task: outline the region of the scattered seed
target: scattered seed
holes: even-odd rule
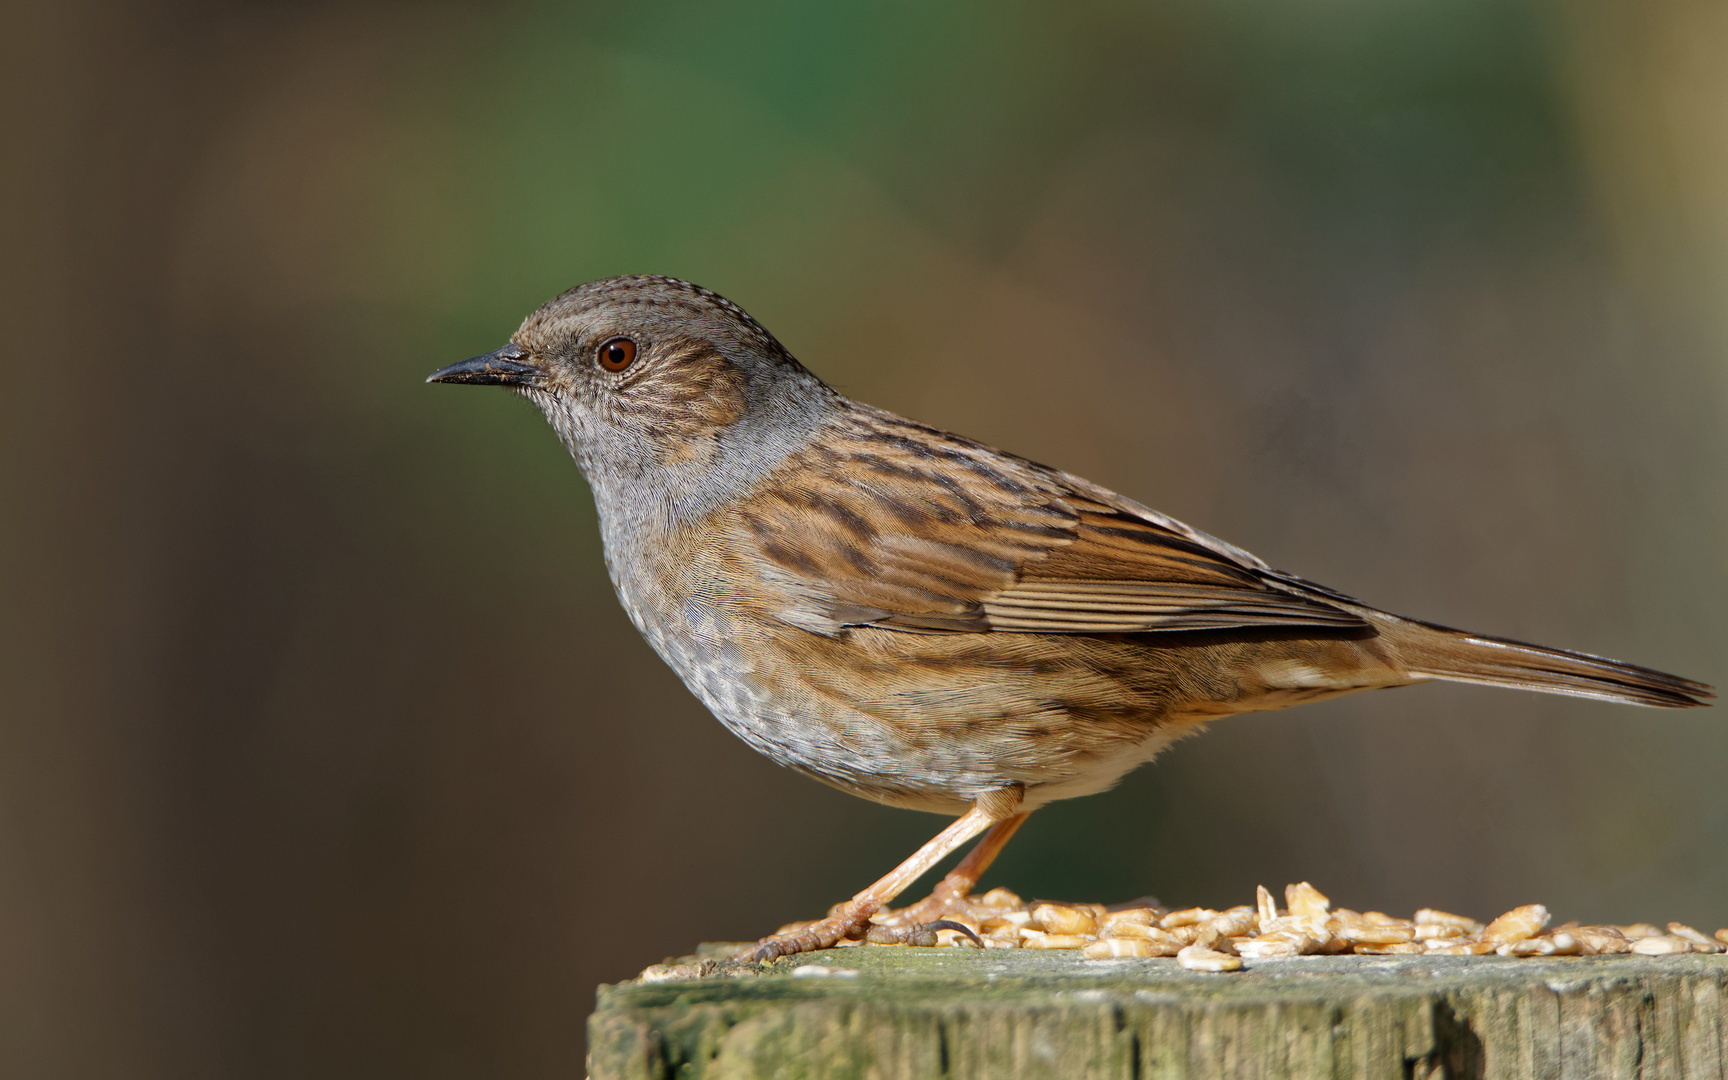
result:
[[[1208,925],[1221,936],[1226,937],[1246,936],[1256,928],[1258,922],[1254,909],[1247,906],[1241,906],[1224,911]]]
[[[1492,942],[1496,945],[1507,944],[1533,937],[1546,926],[1550,918],[1548,910],[1541,904],[1531,904],[1512,909],[1492,921],[1480,934],[1483,940]]]
[[[1451,926],[1460,928],[1467,934],[1476,934],[1484,930],[1484,924],[1470,918],[1432,909],[1420,909],[1415,913],[1414,922],[1420,925]]]
[[[1415,927],[1384,924],[1365,924],[1341,927],[1335,932],[1339,938],[1358,944],[1376,946],[1411,943],[1415,937]]]
[[[1204,908],[1189,908],[1171,912],[1160,919],[1159,923],[1160,927],[1167,930],[1204,923],[1218,916],[1219,912]]]
[[[1495,946],[1490,942],[1479,940],[1470,940],[1453,944],[1444,944],[1427,950],[1430,955],[1485,955],[1495,951]]]
[[[1633,944],[1617,928],[1610,926],[1585,926],[1569,931],[1579,942],[1584,955],[1603,955],[1629,953]]]
[[[1191,943],[1187,936],[1159,929],[1155,927],[1136,924],[1119,924],[1107,929],[1106,936],[1118,938],[1130,938],[1150,941],[1163,945],[1179,948]]]
[[[1257,912],[1258,918],[1262,923],[1278,917],[1278,911],[1269,890],[1262,886],[1256,886]]]
[[[1496,950],[1499,955],[1530,956],[1552,955],[1555,950],[1555,944],[1552,938],[1540,936],[1520,940],[1500,945]]]
[[[1710,953],[1716,953],[1724,951],[1724,946],[1695,929],[1689,926],[1675,922],[1668,922],[1667,927],[1670,934],[1681,938],[1689,942],[1695,952]]]
[[[1020,910],[985,919],[980,927],[988,932],[1004,929],[1017,929],[1028,926],[1032,920],[1032,915],[1030,911]]]
[[[1140,907],[1106,912],[1102,925],[1107,929],[1128,925],[1149,926],[1158,918],[1151,908]]]
[[[1239,956],[1251,958],[1275,958],[1301,955],[1305,945],[1313,941],[1300,935],[1279,934],[1271,934],[1237,942],[1235,948]]]
[[[1569,956],[1583,954],[1582,944],[1570,930],[1559,930],[1551,933],[1550,938],[1553,944],[1553,955]]]
[[[1155,949],[1152,943],[1143,939],[1132,939],[1115,938],[1099,940],[1083,947],[1082,952],[1087,959],[1097,959],[1127,957],[1150,957],[1168,954]]]
[[[1059,935],[1088,935],[1096,932],[1097,923],[1092,914],[1075,906],[1042,902],[1031,910],[1032,924],[1050,934]]]
[[[1064,934],[1048,934],[1028,928],[1021,930],[1021,947],[1035,949],[1060,950],[1079,949],[1090,943],[1093,939],[1087,936]]]
[[[1182,948],[1177,957],[1179,964],[1184,968],[1191,971],[1216,973],[1242,970],[1243,964],[1240,958],[1195,945]]]
[[[1673,935],[1662,934],[1654,936],[1640,938],[1633,943],[1631,951],[1640,955],[1657,956],[1687,953],[1692,951],[1692,944],[1685,938]]]
[[[1195,928],[1198,932],[1190,945],[1204,949],[1215,949],[1219,942],[1221,937],[1214,924],[1209,923]]]
[[[1412,943],[1394,943],[1385,945],[1358,944],[1352,950],[1359,955],[1391,955],[1420,954],[1428,951],[1423,945]]]
[[[1287,915],[1260,922],[1259,928],[1262,934],[1273,933],[1297,933],[1319,940],[1323,940],[1331,935],[1331,931],[1327,928],[1327,919],[1322,916],[1301,916]]]
[[[1418,922],[1413,931],[1413,940],[1424,941],[1441,941],[1458,939],[1468,936],[1468,932],[1461,926],[1450,924],[1426,924]]]
[[[1306,881],[1285,888],[1286,906],[1292,916],[1325,916],[1330,906],[1330,900]]]
[[[1015,893],[1005,887],[997,887],[976,898],[975,902],[983,907],[1010,910],[1016,910],[1025,908],[1025,902]]]
[[[879,912],[865,938],[884,944],[1076,950],[1091,958],[1187,956],[1184,966],[1196,970],[1235,970],[1227,962],[1318,954],[1439,955],[1571,956],[1627,953],[1655,956],[1728,952],[1728,928],[1709,936],[1685,924],[1669,923],[1665,931],[1651,924],[1579,926],[1574,920],[1550,929],[1548,909],[1536,904],[1516,908],[1487,923],[1426,907],[1407,920],[1381,912],[1333,908],[1328,897],[1306,881],[1286,886],[1282,914],[1268,888],[1256,887],[1256,903],[1217,910],[1197,906],[1170,912],[1151,896],[1112,906],[1073,902],[1037,901],[1028,906],[1016,893],[1000,888],[949,904],[945,920],[914,927],[909,910]],[[781,928],[781,934],[808,929],[812,922],[796,922]],[[836,947],[865,947],[867,940],[845,940]]]

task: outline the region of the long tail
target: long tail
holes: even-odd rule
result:
[[[1567,695],[1653,707],[1678,708],[1706,705],[1715,697],[1713,687],[1700,682],[1606,658],[1458,631],[1368,609],[1358,609],[1377,629],[1412,675]]]

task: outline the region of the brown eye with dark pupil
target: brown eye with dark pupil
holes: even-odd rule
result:
[[[598,364],[605,370],[611,372],[620,372],[629,367],[636,357],[637,351],[635,343],[628,338],[616,337],[601,343],[597,353]]]

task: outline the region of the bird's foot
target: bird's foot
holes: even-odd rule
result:
[[[943,879],[927,897],[893,912],[893,921],[896,925],[927,924],[942,920],[948,915],[970,895],[972,880],[957,880],[951,876]]]
[[[951,875],[938,883],[929,896],[905,907],[885,913],[866,930],[865,941],[874,944],[899,944],[919,946],[933,946],[937,944],[936,930],[946,929],[958,931],[982,949],[983,943],[971,927],[946,917],[964,902],[970,894],[972,880]]]
[[[827,917],[794,931],[776,934],[762,939],[757,945],[740,953],[738,959],[759,962],[769,961],[784,956],[830,948],[843,939],[859,937],[867,932],[871,917],[880,907],[876,902],[851,900],[836,906]]]

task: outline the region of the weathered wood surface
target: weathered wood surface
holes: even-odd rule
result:
[[[1614,956],[1532,959],[1488,957],[1306,957],[1254,963],[1245,973],[1202,976],[1162,959],[1086,961],[1074,953],[854,947],[782,961],[766,973],[604,986],[588,1026],[592,1080],[657,1078],[832,1077],[1098,1078],[1313,1077],[1663,1078],[1715,1080],[1728,1076],[1728,956]],[[805,964],[858,973],[793,976]]]

